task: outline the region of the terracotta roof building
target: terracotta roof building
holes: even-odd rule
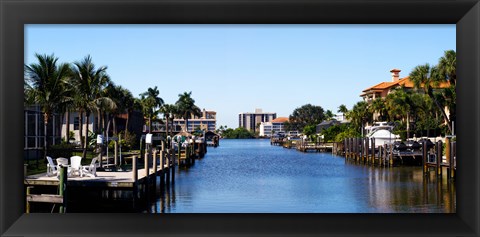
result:
[[[263,122],[260,124],[259,135],[262,136],[267,136],[269,137],[273,135],[271,134],[277,134],[281,132],[285,132],[284,125],[284,123],[288,121],[290,119],[286,117],[279,117],[269,122]]]
[[[360,95],[365,102],[371,103],[374,99],[379,98],[385,98],[391,92],[396,88],[403,86],[409,90],[413,90],[415,87],[413,82],[409,76],[400,79],[400,75],[401,69],[393,69],[389,72],[391,72],[392,78],[390,82],[382,82],[373,86],[364,89]],[[450,86],[450,82],[445,82],[438,85],[437,89],[446,88]],[[374,119],[378,119],[378,114],[374,114]]]
[[[392,74],[392,80],[389,82],[382,82],[373,86],[364,89],[360,95],[366,102],[370,102],[375,99],[379,97],[384,98],[394,89],[398,87],[403,86],[408,89],[414,89],[414,83],[410,80],[409,76],[400,79],[400,74],[401,70],[397,69],[393,69],[390,71]],[[447,82],[439,84],[438,88],[446,88],[451,85]]]

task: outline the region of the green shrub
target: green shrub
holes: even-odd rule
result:
[[[68,158],[72,156],[73,156],[73,150],[75,149],[75,145],[74,144],[70,144],[62,143],[63,144],[54,145],[50,146],[48,153],[48,157],[49,156],[53,158],[63,157]]]

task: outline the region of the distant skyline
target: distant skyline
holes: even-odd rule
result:
[[[401,70],[400,77],[406,77],[415,66],[427,63],[435,65],[446,50],[456,50],[456,28],[454,24],[444,25],[68,25],[25,25],[25,64],[36,63],[34,53],[54,55],[62,62],[72,63],[90,55],[97,67],[108,66],[107,72],[114,83],[129,89],[136,98],[149,88],[157,86],[165,103],[174,104],[180,93],[192,91],[192,95],[200,109],[217,111],[217,128],[221,125],[238,128],[238,113],[255,112],[256,107],[266,112],[276,112],[278,117],[288,117],[296,108],[309,103],[337,113],[338,105],[345,104],[349,110],[361,99],[360,95],[362,90],[381,82],[391,80],[390,69],[397,68]]]

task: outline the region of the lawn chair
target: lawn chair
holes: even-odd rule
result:
[[[82,166],[82,171],[84,175],[86,175],[90,177],[96,177],[96,164],[97,158],[93,158],[90,164],[91,165],[86,166]]]
[[[49,176],[49,177],[58,175],[59,171],[58,173],[57,165],[55,165],[51,157],[48,156],[46,157],[48,162],[47,165],[47,176]]]
[[[68,167],[68,159],[66,158],[61,157],[56,159],[57,164],[57,168],[59,171],[61,167],[60,166]]]
[[[83,177],[83,172],[81,164],[82,157],[78,156],[73,156],[70,158],[70,162],[71,164],[68,171],[68,176],[71,177],[76,176],[78,173],[78,176]]]

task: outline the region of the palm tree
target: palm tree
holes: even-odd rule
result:
[[[25,97],[27,102],[37,104],[40,106],[43,114],[44,122],[44,158],[46,158],[48,151],[48,123],[51,116],[56,112],[60,112],[62,105],[68,98],[68,92],[66,89],[66,84],[71,75],[71,69],[70,65],[65,63],[57,64],[58,58],[53,55],[46,55],[34,54],[38,61],[39,62],[24,66],[25,86]]]
[[[171,104],[165,104],[160,108],[160,112],[163,113],[166,120],[166,134],[168,137],[169,133],[169,118],[174,116],[176,110],[176,106]]]
[[[201,116],[201,110],[195,105],[195,101],[191,96],[192,92],[190,91],[189,93],[185,92],[182,94],[178,94],[179,98],[175,104],[177,107],[177,111],[180,116],[185,120],[185,131],[189,132],[188,131],[188,118],[192,116]]]
[[[456,52],[453,50],[448,50],[444,52],[444,56],[440,57],[438,65],[439,71],[443,78],[450,82],[451,84],[456,85]]]
[[[331,110],[327,110],[324,115],[325,119],[327,120],[331,120],[334,116],[333,112]]]
[[[444,55],[439,60],[438,66],[441,77],[450,83],[449,87],[444,89],[442,93],[447,106],[449,109],[450,117],[449,115],[450,122],[456,122],[456,63],[456,52],[453,50],[448,50],[444,52]]]
[[[125,126],[125,130],[128,130],[128,126],[130,114],[135,108],[135,99],[132,94],[129,90],[119,85],[115,85],[114,83],[110,82],[105,89],[105,96],[113,100],[113,102],[117,105],[116,108],[106,108],[105,112],[108,112],[108,123],[113,122],[113,133],[116,134],[118,133],[116,123],[116,119],[115,119],[118,115],[123,113],[127,113],[127,117]],[[103,106],[99,107],[103,109]]]
[[[346,115],[348,112],[348,111],[347,107],[343,104],[341,104],[338,108],[337,112],[339,112],[343,114],[345,117]]]
[[[125,130],[129,130],[129,124],[130,116],[133,111],[135,107],[135,99],[132,94],[128,89],[120,87],[121,95],[121,99],[122,109],[123,107],[126,111],[127,115],[125,126]]]
[[[148,88],[148,90],[140,95],[141,96],[141,100],[143,112],[148,117],[149,125],[149,132],[153,131],[152,130],[152,118],[159,112],[158,110],[164,103],[163,99],[159,97],[159,91],[156,86],[153,88]]]
[[[386,103],[388,107],[388,111],[390,111],[392,118],[399,115],[402,119],[402,120],[406,122],[406,138],[408,139],[410,136],[410,116],[413,102],[411,101],[410,97],[403,87],[395,90],[387,95]]]
[[[414,68],[410,74],[410,78],[413,82],[416,89],[422,88],[424,93],[428,95],[434,102],[437,108],[441,113],[448,127],[450,132],[452,131],[450,121],[444,109],[437,99],[434,93],[433,89],[439,85],[441,80],[439,69],[436,67],[432,67],[428,64],[420,65]]]
[[[361,102],[357,102],[353,107],[352,110],[348,112],[347,117],[352,120],[351,121],[351,122],[355,129],[361,129],[363,135],[363,130],[365,123],[370,121],[371,119],[371,113],[369,109],[368,108],[368,103],[364,101],[359,101]]]
[[[379,115],[377,118],[377,119],[382,120],[384,119],[384,116],[387,111],[386,110],[385,101],[381,97],[377,97],[377,98],[373,100],[369,107],[369,108],[371,111],[372,115],[376,113],[380,114]]]
[[[76,103],[80,112],[80,137],[82,137],[83,129],[83,113],[85,113],[87,127],[88,125],[90,116],[93,111],[97,111],[99,105],[102,105],[112,109],[116,107],[115,103],[109,98],[102,93],[105,88],[109,83],[110,79],[106,72],[107,67],[103,66],[97,69],[88,54],[82,61],[78,61],[73,64],[75,65],[74,72],[74,78],[78,96]],[[88,134],[86,134],[83,145],[83,158],[85,158],[87,147],[89,143],[88,138]]]

